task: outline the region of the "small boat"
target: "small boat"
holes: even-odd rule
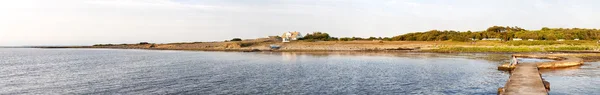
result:
[[[270,46],[271,49],[278,49],[282,47],[280,45],[272,44]]]

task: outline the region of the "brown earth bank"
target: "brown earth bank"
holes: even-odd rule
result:
[[[141,49],[164,50],[183,50],[206,51],[279,51],[283,52],[290,51],[370,51],[384,51],[407,52],[424,52],[447,53],[475,52],[492,53],[503,53],[526,52],[539,52],[543,53],[552,52],[588,53],[600,53],[600,45],[593,41],[552,42],[548,41],[516,41],[512,42],[500,41],[477,41],[467,42],[445,41],[382,41],[378,40],[368,41],[294,41],[284,43],[277,39],[263,38],[253,39],[240,41],[218,42],[200,42],[178,43],[153,44],[151,43],[127,44],[100,44],[92,46],[69,46],[47,47],[35,47],[38,48],[104,48],[127,49]],[[270,48],[272,45],[279,46],[279,48],[275,49]]]
[[[107,48],[130,49],[145,49],[168,50],[188,50],[211,51],[396,51],[403,50],[401,51],[412,50],[419,50],[430,49],[438,47],[444,44],[450,44],[454,42],[437,42],[415,41],[346,41],[321,41],[315,42],[295,41],[284,43],[280,42],[276,40],[264,39],[256,39],[254,40],[235,41],[227,42],[205,42],[183,43],[152,44],[132,44],[110,45],[82,46],[51,47],[37,47],[40,48]],[[278,49],[272,49],[270,45],[276,45],[281,47]]]

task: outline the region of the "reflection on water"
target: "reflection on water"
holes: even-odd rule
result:
[[[284,52],[282,53],[281,54],[281,55],[284,61],[291,62],[295,62],[297,57],[297,54],[294,52]]]
[[[485,53],[421,53],[399,52],[359,52],[341,51],[338,51],[334,52],[258,52],[259,54],[276,55],[280,55],[282,56],[284,60],[294,60],[296,57],[301,56],[322,57],[337,56],[375,56],[396,57],[419,58],[434,58],[438,57],[453,58],[463,58],[481,60],[485,60],[500,63],[507,62],[510,58],[510,54]],[[527,60],[537,60],[535,59],[524,59]],[[546,59],[540,59],[543,61]]]
[[[141,94],[199,94],[203,95],[212,94],[435,94],[495,94],[498,87],[503,86],[508,76],[505,72],[495,70],[498,63],[477,59],[472,59],[466,56],[447,54],[388,53],[328,53],[276,52],[245,53],[237,52],[199,52],[177,51],[127,50],[62,49],[0,49],[0,94]]]
[[[0,94],[134,94],[290,94],[431,94],[435,95],[444,94],[495,94],[498,87],[502,87],[508,78],[508,73],[496,70],[496,66],[510,58],[510,54],[440,54],[434,53],[360,52],[254,52],[250,53],[232,52],[200,52],[178,51],[128,50],[77,49],[0,49]],[[598,63],[592,63],[583,66],[579,69],[544,72],[544,76],[552,85],[552,94],[589,94],[600,93],[598,89]]]

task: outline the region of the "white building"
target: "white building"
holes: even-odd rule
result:
[[[287,32],[283,34],[281,38],[282,38],[282,42],[289,42],[293,40],[297,40],[303,37],[300,32],[296,32],[297,31],[293,32]]]
[[[565,41],[565,39],[559,39],[556,41]]]
[[[511,40],[516,41],[522,41],[524,39],[518,38],[514,38]]]

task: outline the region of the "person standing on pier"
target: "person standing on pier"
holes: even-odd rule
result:
[[[511,62],[510,66],[516,66],[518,64],[518,60],[516,56],[511,56],[513,57],[513,61]]]

